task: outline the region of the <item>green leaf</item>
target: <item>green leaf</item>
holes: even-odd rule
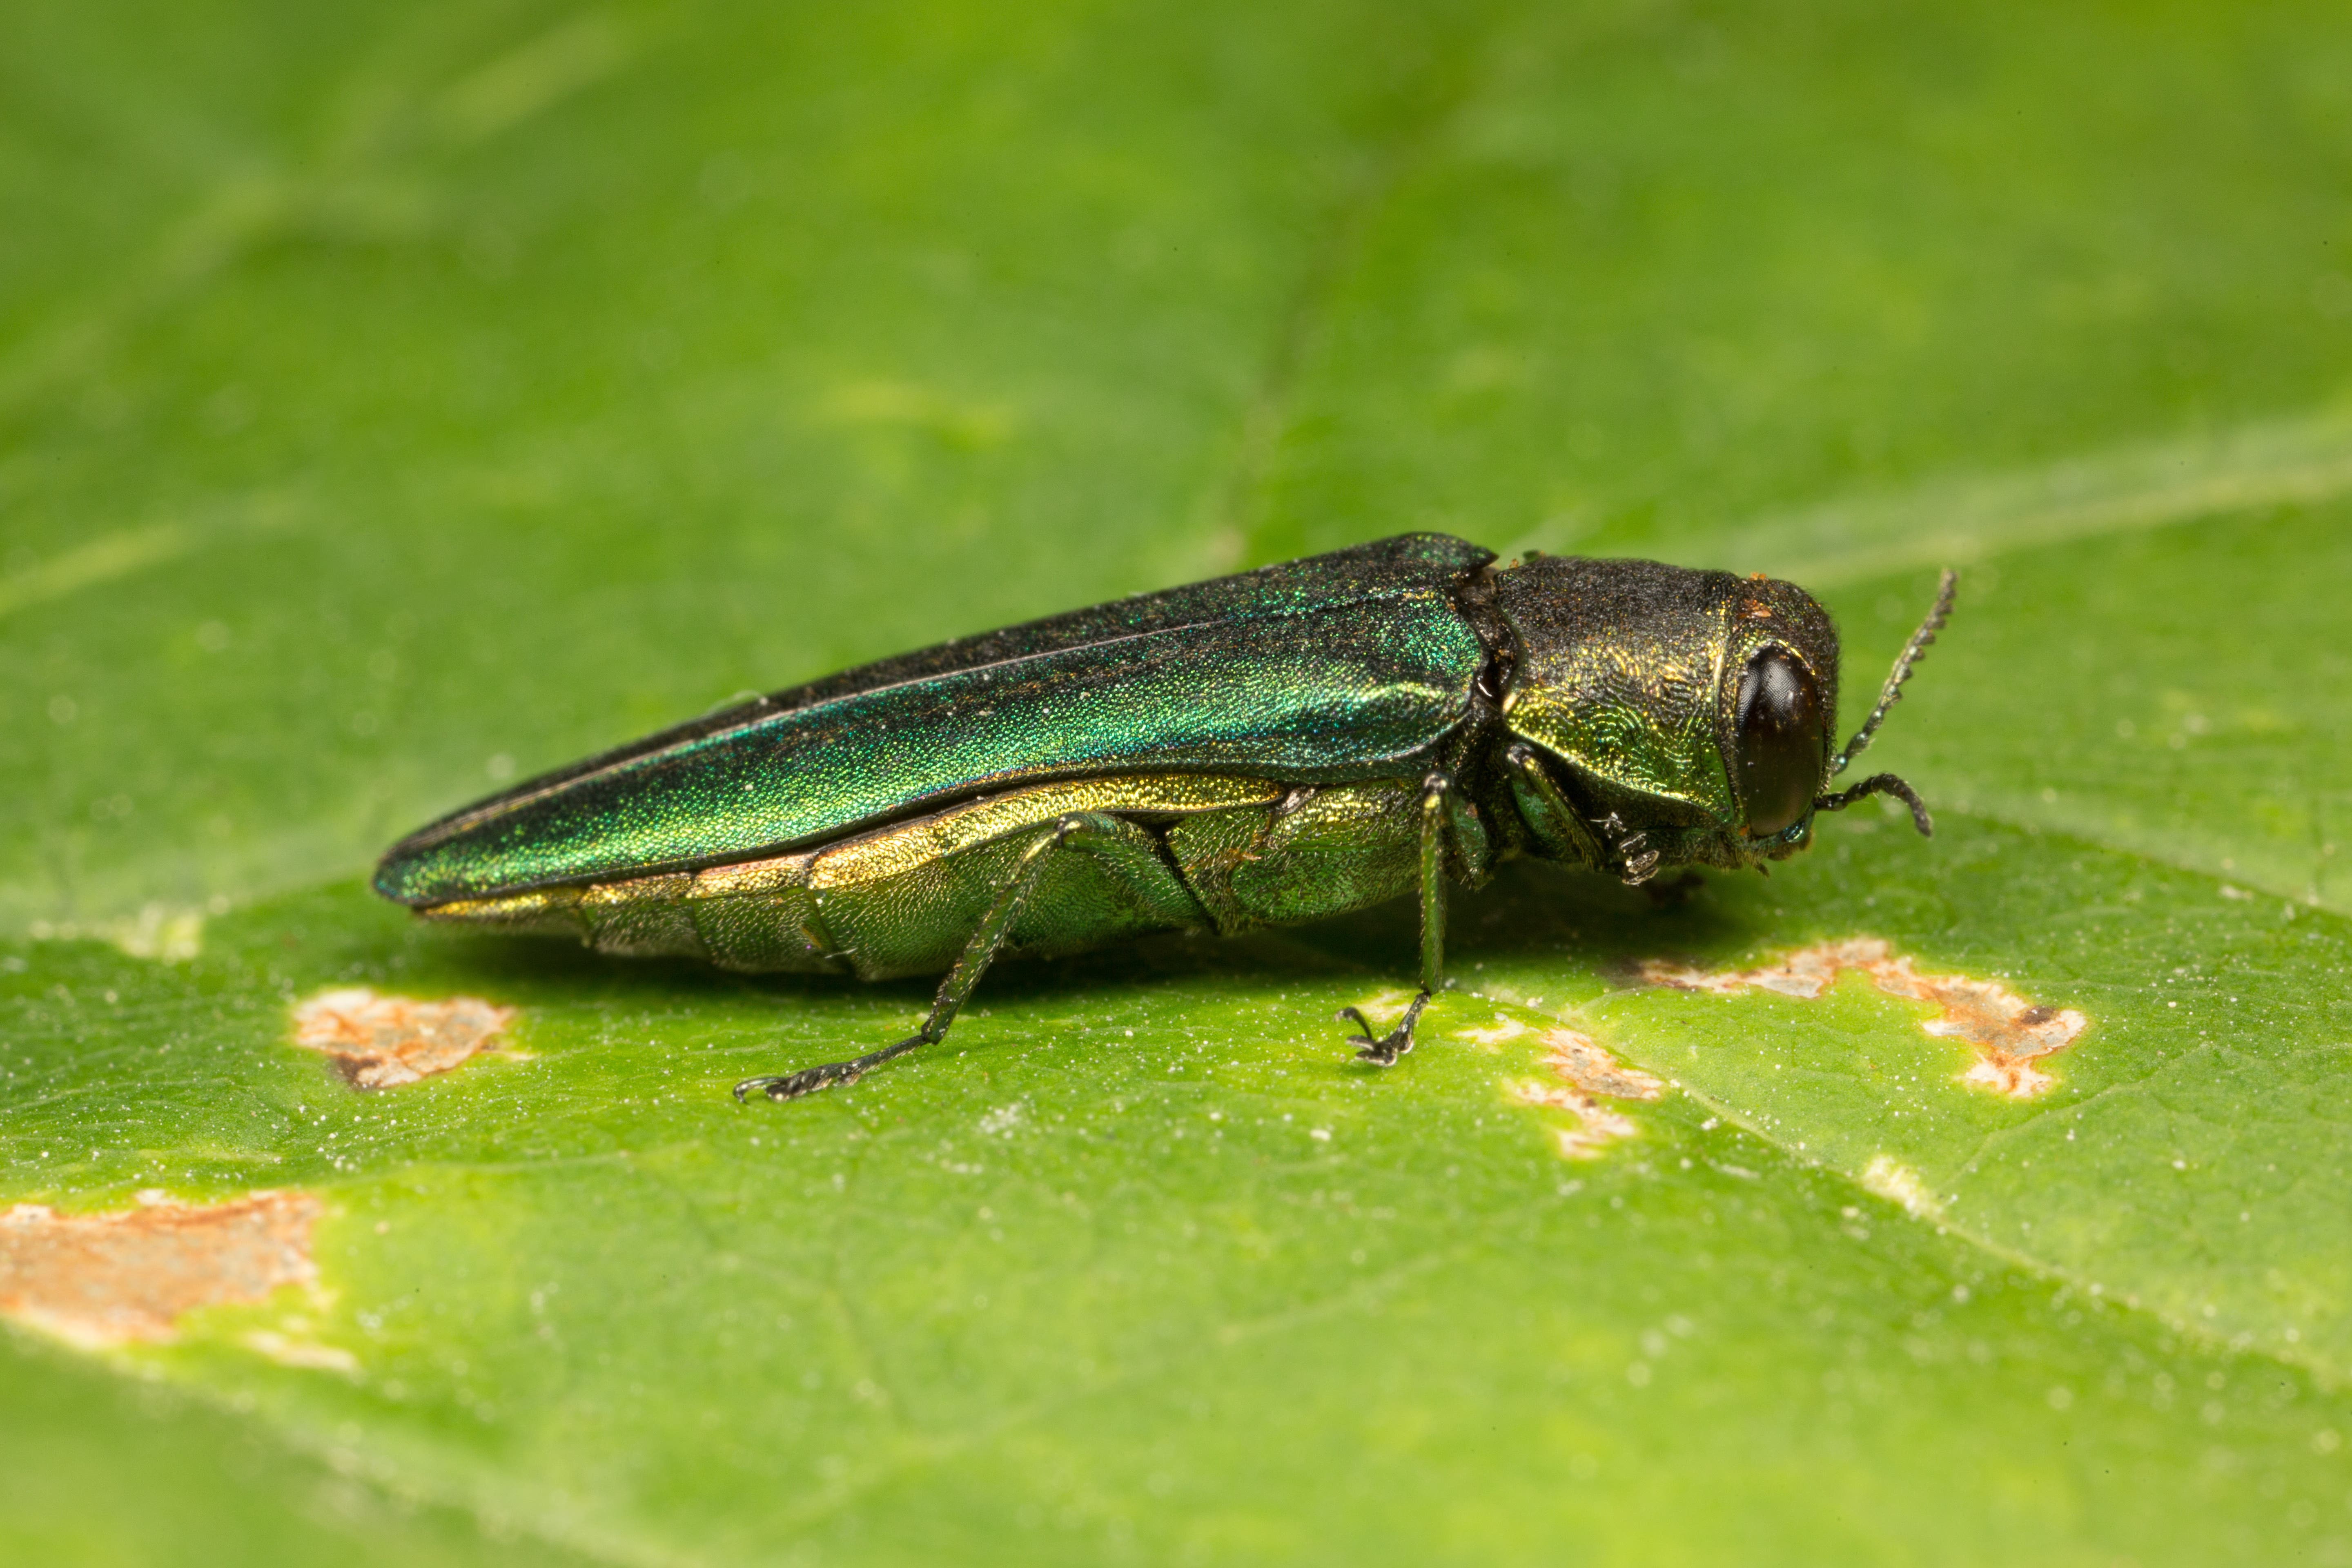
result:
[[[2342,209],[2352,28],[2325,7],[1531,6],[562,8],[530,4],[351,11],[21,5],[0,30],[0,1547],[28,1561],[1104,1561],[2352,1562],[2352,1154],[2347,1154],[2352,686],[2336,605],[2352,578],[2352,236]],[[1169,940],[993,973],[946,1047],[803,1104],[737,1107],[730,1084],[885,1044],[926,1005],[926,986],[735,976],[421,929],[363,889],[372,856],[438,810],[750,690],[1033,615],[1407,528],[1792,574],[1840,620],[1851,722],[1952,563],[1960,606],[1868,757],[1924,791],[1937,835],[1864,805],[1768,879],[1716,876],[1679,902],[1527,864],[1456,900],[1449,991],[1397,1069],[1352,1064],[1334,1012],[1402,1004],[1413,942],[1404,908],[1229,942]],[[73,1312],[159,1281],[152,1254],[59,1307],[56,1215],[163,1215],[263,1191],[315,1198],[288,1285],[183,1312],[166,1339],[94,1336]],[[423,1080],[362,1093],[294,1037],[298,1005],[348,987],[515,1008],[499,1047]],[[2084,1019],[2028,1096],[1966,1081],[1980,1054],[1922,1003],[1850,971],[1811,997],[1732,979],[1860,941],[1913,978]]]

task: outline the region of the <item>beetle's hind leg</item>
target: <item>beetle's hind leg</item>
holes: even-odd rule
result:
[[[779,1076],[747,1079],[732,1090],[739,1102],[756,1090],[780,1101],[801,1098],[835,1084],[853,1083],[873,1068],[922,1046],[943,1038],[953,1020],[1009,936],[1053,854],[1072,840],[1117,840],[1127,827],[1119,819],[1101,813],[1083,812],[1066,815],[1031,839],[939,989],[923,1027],[915,1035],[879,1050],[846,1061],[825,1064]]]
[[[1347,1007],[1338,1016],[1343,1020],[1352,1019],[1363,1032],[1348,1038],[1358,1046],[1357,1058],[1376,1067],[1391,1067],[1413,1047],[1413,1027],[1442,982],[1445,918],[1444,845],[1452,803],[1453,782],[1445,773],[1433,773],[1426,779],[1421,806],[1418,877],[1422,942],[1422,986],[1397,1025],[1387,1035],[1375,1037],[1372,1024],[1358,1007]]]

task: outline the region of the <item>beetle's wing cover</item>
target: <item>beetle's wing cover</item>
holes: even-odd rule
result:
[[[377,890],[408,905],[748,858],[823,841],[880,822],[1009,785],[1107,772],[1214,772],[1302,782],[1337,782],[1401,772],[1425,756],[1464,719],[1486,650],[1454,603],[1454,590],[1492,554],[1445,535],[1411,535],[1064,615],[878,662],[719,713],[525,784],[427,826],[390,850],[376,873]]]

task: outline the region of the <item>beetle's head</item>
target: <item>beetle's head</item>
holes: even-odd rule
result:
[[[1516,638],[1516,660],[1502,705],[1510,731],[1536,750],[1550,780],[1613,869],[1637,881],[1663,864],[1748,867],[1786,857],[1808,843],[1813,815],[1877,792],[1906,797],[1924,833],[1927,817],[1908,785],[1887,774],[1835,795],[1826,786],[1864,744],[1950,605],[1949,574],[1936,609],[1898,663],[1875,713],[1842,752],[1832,749],[1839,679],[1839,641],[1828,616],[1804,590],[1775,579],[1694,571],[1645,561],[1533,558],[1496,574],[1496,604]]]

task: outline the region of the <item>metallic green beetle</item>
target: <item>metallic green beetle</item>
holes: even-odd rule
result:
[[[1481,884],[1497,862],[1525,853],[1643,881],[1663,866],[1761,867],[1806,845],[1813,815],[1880,792],[1902,797],[1924,835],[1931,823],[1915,791],[1889,773],[1831,795],[1827,785],[1867,743],[1952,604],[1950,573],[1860,731],[1832,752],[1839,656],[1835,629],[1814,599],[1789,583],[1642,562],[1531,556],[1509,567],[1460,539],[1407,535],[945,643],[761,698],[523,784],[424,828],[386,853],[375,888],[430,920],[571,935],[607,953],[693,955],[735,970],[847,973],[867,979],[947,972],[920,1032],[870,1055],[738,1085],[783,1100],[844,1081],[943,1035],[991,962],[1009,952],[1061,953],[1155,930],[1221,931],[1313,920],[1418,891],[1423,989],[1384,1037],[1352,1008],[1363,1060],[1393,1065],[1442,974],[1446,883]]]

